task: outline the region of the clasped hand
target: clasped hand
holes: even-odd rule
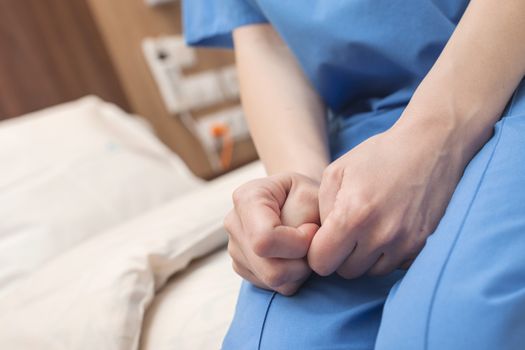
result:
[[[454,166],[453,157],[445,148],[423,150],[424,145],[412,144],[410,140],[395,132],[385,132],[367,140],[334,162],[325,169],[320,183],[298,173],[284,173],[252,181],[238,188],[233,195],[234,208],[225,219],[225,226],[229,234],[229,252],[233,260],[233,268],[239,275],[259,287],[274,290],[284,295],[292,295],[302,285],[313,271],[322,276],[336,273],[345,278],[356,278],[364,274],[377,275],[387,274],[398,268],[407,268],[423,247],[428,236],[432,233],[442,216],[461,173],[460,166]]]

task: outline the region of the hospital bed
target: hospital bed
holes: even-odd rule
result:
[[[240,280],[233,272],[225,247],[227,237],[222,226],[222,219],[229,209],[233,189],[244,182],[265,175],[261,163],[254,163],[209,182],[204,182],[191,174],[180,159],[159,142],[143,120],[92,96],[0,123],[0,287],[0,349],[102,349],[109,350],[218,349],[232,317]]]

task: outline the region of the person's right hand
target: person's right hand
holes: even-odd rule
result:
[[[284,295],[292,295],[304,282],[312,272],[305,259],[312,239],[320,225],[318,202],[318,194],[319,184],[306,176],[295,173],[285,173],[251,181],[238,188],[233,194],[234,209],[225,217],[224,224],[229,234],[228,250],[233,260],[233,268],[240,276],[261,288],[274,290]]]

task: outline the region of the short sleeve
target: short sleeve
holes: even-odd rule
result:
[[[227,48],[233,48],[232,32],[235,28],[249,24],[266,23],[266,19],[257,6],[249,0],[183,0],[183,23],[185,40],[188,45]]]

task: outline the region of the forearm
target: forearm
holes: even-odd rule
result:
[[[441,130],[450,142],[460,146],[463,158],[468,159],[485,143],[490,136],[494,125],[499,118],[506,104],[525,73],[525,1],[521,0],[498,1],[494,0],[472,0],[454,33],[434,66],[418,88],[398,125],[411,127],[415,125],[422,125],[437,135]]]
[[[324,107],[319,97],[309,83],[286,45],[269,25],[258,25],[240,28],[234,32],[236,58],[239,75],[242,102],[250,131],[258,152],[269,174],[286,171],[298,172],[319,180],[322,172],[329,162],[325,126]]]

